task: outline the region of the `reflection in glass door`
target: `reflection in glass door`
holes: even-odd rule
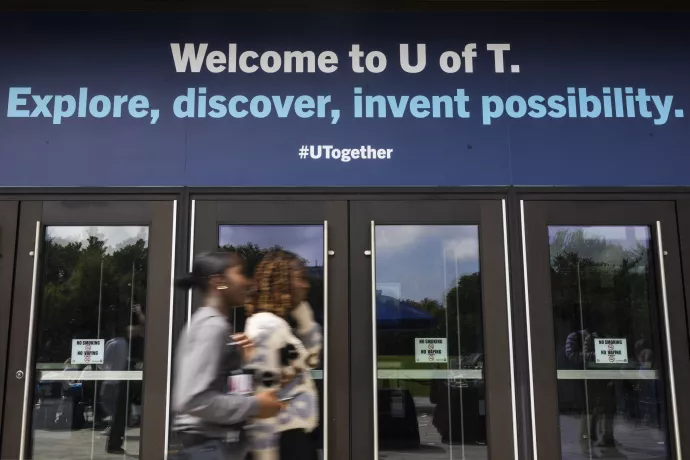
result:
[[[36,309],[35,378],[31,422],[31,444],[33,459],[53,459],[57,452],[69,452],[71,458],[96,458],[139,453],[146,310],[149,228],[141,226],[47,226],[44,230],[40,267],[39,303]]]
[[[278,249],[290,252],[298,256],[306,269],[306,276],[310,287],[307,300],[314,314],[314,319],[321,327],[324,332],[324,337],[328,335],[325,304],[324,299],[326,276],[324,271],[327,255],[324,249],[324,239],[327,227],[322,225],[219,225],[218,249],[233,251],[242,255],[246,261],[248,276],[253,276],[256,267],[267,252]],[[328,403],[324,387],[324,379],[327,353],[325,349],[317,365],[312,371],[312,378],[316,386],[319,402],[319,426],[312,434],[318,449],[323,456],[324,436],[323,428],[324,410]],[[236,331],[244,331],[245,317],[243,308],[236,308],[233,323]]]
[[[558,356],[558,381],[562,454],[564,459],[579,452],[590,458],[599,456],[628,458],[624,451],[642,451],[652,458],[670,458],[670,450],[667,421],[668,409],[663,370],[664,365],[659,308],[653,299],[651,262],[652,253],[651,232],[648,227],[551,227],[549,229],[555,338]]]
[[[352,392],[358,396],[352,401],[353,430],[353,458],[478,460],[517,458],[517,438],[508,281],[506,273],[504,206],[501,200],[488,201],[408,201],[352,202],[350,215],[352,292]]]
[[[378,442],[381,457],[487,459],[488,455],[486,428],[486,388],[483,370],[484,356],[478,226],[430,225],[376,225],[375,230],[376,272],[376,327],[378,423]]]
[[[208,251],[229,250],[237,251],[245,257],[250,275],[267,252],[279,248],[293,253],[301,259],[305,267],[310,287],[308,298],[316,321],[322,326],[324,333],[324,345],[321,360],[311,374],[319,396],[319,427],[312,433],[323,460],[349,460],[349,390],[346,383],[349,379],[348,308],[347,240],[346,236],[347,202],[286,200],[284,195],[274,200],[234,201],[192,200],[193,237],[190,255]],[[245,316],[242,308],[236,308],[232,323],[237,331],[244,330]],[[186,317],[199,305],[200,297],[190,294],[189,311],[185,312]],[[170,446],[176,444],[175,433],[170,434]],[[329,279],[338,279],[336,284],[329,283]]]
[[[158,456],[162,451],[167,378],[167,343],[175,217],[173,202],[30,202],[22,203],[9,362],[14,378],[9,380],[4,419],[17,421],[3,425],[2,458],[45,459],[66,458],[84,460]],[[148,347],[152,340],[156,347]]]
[[[676,433],[678,414],[675,371],[687,360],[687,346],[675,350],[665,332],[669,330],[669,318],[684,311],[669,310],[665,272],[668,262],[664,261],[661,232],[663,208],[645,216],[652,221],[656,216],[659,221],[649,225],[622,225],[623,221],[645,222],[644,208],[618,220],[615,212],[598,222],[592,222],[597,205],[591,205],[590,215],[576,213],[571,210],[567,219],[550,216],[541,232],[529,235],[527,246],[529,260],[536,264],[538,255],[547,254],[548,272],[541,271],[539,282],[550,282],[536,288],[530,303],[541,306],[545,304],[535,299],[547,298],[550,311],[536,310],[531,315],[550,317],[555,351],[556,377],[555,400],[558,417],[558,447],[561,459],[608,458],[672,459],[681,442]],[[538,349],[549,343],[533,330]],[[543,353],[537,353],[540,357],[534,364],[535,368],[545,366]],[[547,404],[541,397],[544,393],[536,389],[537,405]],[[549,443],[537,445],[548,456]],[[673,231],[664,234],[671,240]],[[536,234],[545,239],[538,242]]]

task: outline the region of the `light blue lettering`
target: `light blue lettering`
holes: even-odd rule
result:
[[[128,105],[128,111],[130,116],[134,118],[142,118],[148,115],[149,103],[148,99],[144,96],[138,95],[131,98]]]
[[[89,103],[89,111],[92,116],[96,118],[103,118],[107,116],[111,110],[111,103],[109,99],[105,96],[101,95],[96,95],[98,96],[93,97]],[[99,104],[103,105],[99,108]]]
[[[401,96],[400,101],[394,96],[387,96],[387,100],[390,107],[392,113],[395,118],[403,118],[406,111],[407,105],[410,96]]]
[[[543,104],[545,101],[545,97],[538,95],[536,95],[529,98],[527,103],[531,110],[528,113],[529,116],[533,118],[542,118],[546,115],[547,111]]]
[[[269,98],[263,95],[259,95],[254,97],[250,102],[250,111],[253,116],[257,118],[265,118],[270,114],[271,110],[271,103]]]
[[[527,110],[527,106],[526,102],[522,97],[518,96],[510,96],[507,100],[505,106],[506,113],[513,118],[522,118],[526,114]],[[517,104],[517,110],[515,107]]]
[[[55,97],[55,100],[53,118],[53,124],[57,125],[61,124],[63,118],[68,118],[75,114],[76,108],[76,99],[72,96],[67,95],[63,96],[59,95]]]
[[[427,97],[421,96],[414,96],[410,102],[410,113],[416,118],[424,118],[428,117],[430,113],[429,109],[431,105]]]
[[[299,96],[295,102],[295,112],[299,118],[309,118],[313,116],[315,112],[314,110],[315,106],[315,102],[313,98],[309,96]]]
[[[504,111],[504,105],[502,99],[498,96],[482,96],[482,103],[483,125],[491,125],[491,120],[496,119],[503,115]]]
[[[547,103],[548,107],[551,109],[548,113],[550,117],[555,118],[563,118],[567,113],[566,107],[563,103],[565,100],[565,98],[561,96],[552,96],[548,98]]]
[[[186,95],[182,95],[177,97],[174,102],[173,107],[173,111],[174,115],[178,118],[194,118],[195,110],[195,96],[196,90],[193,88],[188,88]]]
[[[317,96],[317,118],[326,118],[326,105],[331,102],[331,95],[325,96]],[[337,111],[339,118],[339,110],[333,109]]]
[[[248,111],[245,109],[238,109],[238,104],[244,104],[248,103],[248,99],[244,96],[238,95],[240,96],[233,96],[230,100],[228,107],[229,114],[234,118],[243,118],[248,115]]]
[[[285,118],[289,116],[293,101],[295,96],[286,96],[284,100],[279,96],[272,96],[271,98],[277,114],[279,118]],[[269,111],[270,114],[270,108]]]
[[[580,114],[582,118],[597,118],[601,113],[601,103],[598,97],[592,95],[588,95],[586,88],[579,88],[578,91],[580,110]]]
[[[453,118],[453,101],[451,97],[447,95],[443,96],[434,96],[432,100],[433,102],[432,114],[433,118]]]
[[[372,118],[377,116],[374,115],[376,106],[378,109],[378,118],[386,118],[386,99],[382,96],[379,95],[375,96],[365,96],[366,104],[366,118]]]
[[[18,108],[26,106],[27,98],[19,97],[23,95],[31,95],[31,87],[11,87],[9,93],[7,115],[8,118],[25,118],[30,116],[31,112],[28,110],[21,110]]]
[[[208,115],[212,118],[222,118],[226,116],[228,112],[228,110],[224,104],[227,99],[223,96],[216,95],[218,96],[212,96],[209,101],[209,105],[211,109]]]

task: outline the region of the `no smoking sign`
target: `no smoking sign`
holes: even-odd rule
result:
[[[447,354],[447,338],[415,338],[415,363],[446,363],[448,359]]]

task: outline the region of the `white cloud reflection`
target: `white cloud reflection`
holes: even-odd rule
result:
[[[400,296],[404,299],[420,300],[430,298],[443,302],[448,290],[452,288],[461,276],[479,271],[479,254],[478,227],[470,225],[383,225],[376,227],[376,274],[377,284],[395,283],[400,285]]]
[[[323,232],[323,226],[319,225],[221,225],[219,233],[219,246],[222,247],[231,245],[236,246],[252,243],[257,245],[261,248],[269,248],[279,244],[284,250],[290,251],[307,260],[310,265],[322,265],[324,257]]]
[[[105,241],[106,253],[111,254],[116,251],[125,246],[133,244],[141,239],[145,241],[145,246],[148,247],[149,232],[149,228],[144,226],[47,226],[45,232],[46,239],[53,239],[55,243],[64,245],[79,242],[85,245],[90,237],[94,236]]]

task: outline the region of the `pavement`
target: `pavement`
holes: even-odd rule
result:
[[[139,458],[140,428],[131,428],[127,430],[124,448],[126,455],[105,453],[105,445],[108,437],[101,434],[102,429],[86,429],[71,431],[57,431],[35,430],[34,435],[34,445],[33,460],[110,460]]]
[[[577,415],[562,415],[560,419],[562,454],[562,460],[592,460],[596,459],[627,460],[670,460],[669,449],[665,429],[640,421],[635,421],[617,415],[614,425],[614,436],[616,443],[616,448],[589,447],[587,443],[581,444],[581,418]],[[125,454],[109,454],[105,452],[106,435],[101,434],[102,429],[85,429],[74,431],[57,431],[35,430],[34,435],[34,460],[101,460],[130,459],[139,457],[140,427],[126,430]],[[433,406],[426,398],[415,398],[418,414],[417,418],[420,432],[420,448],[412,450],[380,451],[379,459],[389,460],[488,460],[488,445],[458,444],[450,445],[441,441],[441,436],[432,424]]]

